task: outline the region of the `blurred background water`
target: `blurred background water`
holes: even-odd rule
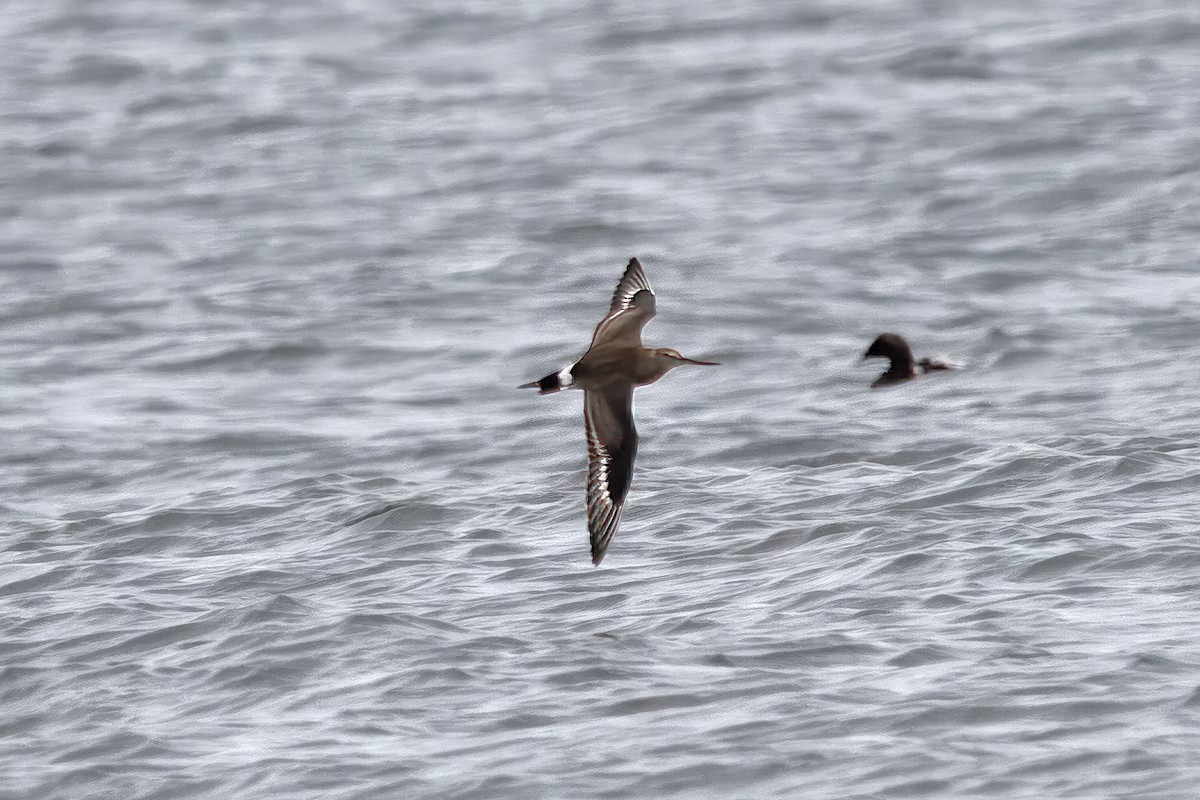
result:
[[[695,2],[688,3],[323,0],[9,0],[0,26],[0,798],[1195,798],[1200,781],[1200,612],[1196,334],[1200,316],[1200,9],[1190,0]],[[645,339],[724,366],[678,372],[637,394],[642,447],[623,527],[599,570],[587,559],[580,396],[535,397],[512,388],[580,355],[629,255],[641,257],[659,296]],[[967,360],[970,369],[872,393],[857,356],[880,330],[904,332],[919,352]]]

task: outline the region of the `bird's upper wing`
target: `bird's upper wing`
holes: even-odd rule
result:
[[[592,342],[593,346],[603,340],[610,340],[623,336],[634,336],[639,344],[641,329],[654,316],[656,306],[654,293],[637,258],[631,258],[624,273],[617,286],[608,313],[596,327]]]
[[[638,440],[632,413],[633,384],[624,386],[616,385],[599,390],[586,391],[584,417],[588,448],[588,475],[586,499],[592,559],[595,566],[601,562],[618,526],[624,501],[632,479],[632,471]]]

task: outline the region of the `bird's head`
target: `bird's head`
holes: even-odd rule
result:
[[[900,364],[911,363],[913,359],[912,351],[905,339],[897,333],[882,333],[874,340],[863,355],[862,360],[879,357],[888,359],[894,364]]]
[[[686,358],[676,351],[670,348],[656,348],[654,351],[656,357],[670,368],[684,364],[703,365],[719,365],[719,362],[712,362],[702,361]]]

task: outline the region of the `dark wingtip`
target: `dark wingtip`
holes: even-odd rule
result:
[[[597,553],[594,549],[591,554],[592,558],[592,563],[594,567],[599,566],[605,556],[605,552],[603,551]]]

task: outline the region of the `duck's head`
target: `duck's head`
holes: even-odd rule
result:
[[[876,337],[863,355],[862,360],[879,357],[888,359],[893,369],[897,368],[911,370],[914,363],[913,355],[910,347],[903,337],[895,333],[883,333]]]

